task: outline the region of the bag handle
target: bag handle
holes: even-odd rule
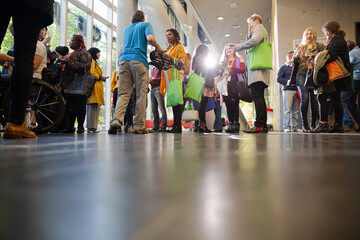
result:
[[[266,36],[267,38],[266,31],[266,30],[263,26],[264,34],[264,43],[268,43],[267,42]]]

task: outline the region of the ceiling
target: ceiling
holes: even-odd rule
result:
[[[249,1],[241,0],[185,0],[186,3],[193,6],[196,12],[195,14],[200,18],[200,23],[204,29],[208,34],[209,39],[213,41],[221,53],[225,45],[230,42],[237,43],[245,41],[247,33],[247,19],[252,13],[256,13],[262,16],[265,28],[270,32],[271,12],[271,0],[253,0]],[[223,17],[223,20],[218,20],[219,16]],[[228,33],[230,36],[226,37],[224,36]]]

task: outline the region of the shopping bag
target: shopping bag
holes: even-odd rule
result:
[[[190,98],[195,100],[199,102],[201,101],[202,94],[205,81],[205,78],[200,75],[198,75],[194,72],[190,75],[189,79],[184,96],[186,98]]]
[[[266,43],[266,32],[264,28],[264,42],[259,44],[254,47],[249,49],[249,60],[250,70],[265,69],[272,69],[272,46],[270,43]]]
[[[193,106],[188,101],[188,104],[184,111],[183,112],[182,116],[182,120],[187,121],[195,121],[199,120],[199,115],[197,110],[194,110]]]
[[[167,92],[167,96],[166,105],[167,107],[171,106],[175,106],[183,104],[183,99],[182,84],[182,80],[178,78],[178,70],[176,70],[175,68],[171,70],[173,71],[172,76],[173,76],[172,80],[169,84],[169,86]]]

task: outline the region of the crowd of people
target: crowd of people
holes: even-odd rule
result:
[[[110,123],[109,134],[116,134],[122,130],[139,134],[146,134],[150,132],[182,133],[182,116],[185,106],[193,106],[198,114],[195,118],[195,132],[203,133],[222,132],[224,128],[221,113],[222,102],[225,102],[228,125],[225,130],[228,133],[240,133],[239,108],[239,101],[254,102],[256,117],[253,127],[242,126],[245,133],[268,133],[267,108],[264,94],[270,83],[270,67],[261,67],[247,66],[245,58],[238,54],[245,50],[253,52],[253,57],[263,53],[255,49],[267,42],[268,34],[263,24],[261,16],[253,13],[248,19],[248,33],[247,40],[241,44],[230,43],[226,45],[217,67],[210,68],[206,61],[210,51],[206,43],[197,46],[193,56],[185,51],[178,31],[172,28],[166,30],[167,46],[163,49],[156,40],[151,23],[147,22],[145,13],[138,9],[132,15],[131,24],[123,31],[123,44],[118,64],[119,70],[114,72],[111,81],[111,89],[113,96],[114,115]],[[66,101],[64,120],[54,132],[83,134],[85,130],[84,124],[85,118],[87,133],[98,133],[98,124],[101,105],[105,105],[103,82],[107,79],[98,63],[101,52],[97,47],[86,48],[82,35],[73,35],[69,44],[71,51],[65,46],[58,46],[53,53],[45,45],[52,39],[46,36],[47,26],[52,23],[52,10],[47,0],[37,0],[38,4],[20,4],[32,8],[37,15],[30,29],[25,19],[33,14],[27,12],[24,17],[16,11],[9,11],[1,25],[0,40],[3,39],[9,19],[13,17],[13,22],[8,29],[15,34],[15,43],[8,53],[0,55],[0,61],[3,66],[3,74],[11,74],[11,87],[10,116],[4,130],[4,138],[33,137],[37,136],[23,124],[28,93],[32,78],[41,79],[44,67],[50,69],[56,76],[55,85]],[[277,82],[283,86],[283,107],[284,111],[283,128],[285,132],[304,132],[317,133],[322,132],[339,133],[344,132],[343,123],[346,129],[355,130],[355,123],[360,125],[360,112],[356,103],[357,93],[360,88],[360,49],[351,41],[345,41],[345,32],[336,21],[328,21],[322,28],[327,40],[326,44],[318,42],[315,30],[310,27],[304,30],[301,45],[287,54],[285,64],[280,67],[277,76]],[[149,65],[147,54],[148,43],[155,48],[156,55],[167,60],[167,63]],[[145,127],[145,120],[148,92],[150,96],[154,123],[152,130]],[[210,123],[206,121],[206,111],[214,109],[215,121]],[[174,118],[170,127],[166,107],[171,107]],[[328,114],[333,109],[335,120],[333,125],[329,127]],[[343,76],[334,75],[334,68],[342,68]],[[14,10],[17,1],[6,4],[10,10]],[[91,78],[90,90],[86,89],[84,82]],[[309,102],[311,115],[309,125],[308,118]],[[22,7],[19,12],[25,12],[26,7]]]

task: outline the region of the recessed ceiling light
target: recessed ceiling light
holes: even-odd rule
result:
[[[231,35],[229,34],[225,34],[225,37],[229,37]]]
[[[221,17],[216,18],[219,20],[220,20],[220,21],[224,19],[224,18],[220,16]]]
[[[237,7],[237,3],[230,3],[230,8],[232,9]]]

